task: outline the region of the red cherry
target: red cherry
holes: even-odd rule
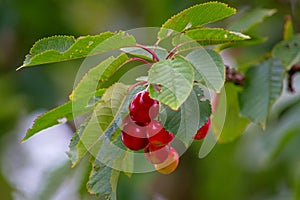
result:
[[[121,138],[123,142],[126,147],[132,150],[140,150],[144,148],[148,145],[149,142],[146,136],[146,128],[138,125],[131,121],[129,116],[128,116],[124,119],[123,124],[123,128],[121,132]]]
[[[145,91],[141,91],[135,95],[132,101],[129,106],[130,113],[131,119],[140,125],[145,126],[150,123],[152,119],[153,119],[158,115],[159,111],[159,102],[153,99],[149,96],[149,92]]]
[[[179,156],[177,152],[174,148],[170,147],[170,152],[167,158],[163,163],[157,164],[154,165],[155,169],[159,172],[163,174],[169,174],[173,172],[177,167],[179,163]]]
[[[174,136],[174,134],[167,131],[165,129],[159,121],[154,120],[146,127],[147,129],[147,136],[150,143],[155,146],[164,146],[171,142],[173,140]]]
[[[210,121],[210,117],[207,122],[198,130],[194,137],[194,140],[200,140],[204,138],[207,134],[210,127],[211,119]]]
[[[169,154],[170,150],[170,146],[168,145],[160,147],[155,146],[150,143],[144,149],[146,159],[153,164],[158,164],[164,162],[167,158]]]

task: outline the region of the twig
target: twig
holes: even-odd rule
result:
[[[146,64],[150,67],[152,66],[152,64],[146,60],[141,58],[135,57],[133,58],[131,58],[127,61],[129,62],[134,61],[138,61],[142,62]]]
[[[225,66],[226,68],[226,80],[227,82],[231,82],[235,84],[235,85],[244,86],[245,78],[243,73],[239,72],[234,69],[229,67],[230,66]]]
[[[153,59],[153,62],[158,62],[159,60],[158,56],[156,54],[153,50],[150,49],[145,46],[138,44],[136,44],[136,47],[138,47],[148,52],[152,55]]]
[[[293,80],[294,75],[298,72],[300,72],[300,63],[298,64],[293,65],[291,69],[288,72],[288,91],[292,93],[296,92],[295,91],[293,82],[294,78]]]
[[[131,85],[129,89],[127,90],[130,91],[134,89],[134,88],[140,85],[148,84],[147,83],[147,81],[140,81],[138,82],[134,83],[136,84]]]
[[[169,59],[172,55],[174,55],[176,50],[182,46],[183,46],[183,43],[180,43],[180,44],[176,46],[172,49],[170,51],[167,55],[165,59]]]

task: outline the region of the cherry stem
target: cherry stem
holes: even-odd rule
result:
[[[136,87],[137,86],[147,84],[147,81],[141,81],[137,82],[135,84],[131,85],[128,91],[130,91]]]
[[[300,63],[298,64],[293,65],[291,69],[288,72],[288,91],[292,93],[296,92],[295,91],[294,87],[293,80],[294,75],[298,72],[300,72]]]
[[[183,43],[180,44],[176,46],[172,49],[171,49],[169,53],[167,54],[166,59],[169,59],[172,55],[176,54],[174,53],[179,47],[183,46]]]
[[[158,56],[156,54],[153,50],[150,49],[145,46],[138,44],[136,44],[136,47],[138,47],[148,52],[152,55],[153,61],[154,62],[158,62],[159,60]]]
[[[153,88],[159,92],[161,92],[161,88],[157,85],[152,86],[155,87]]]
[[[133,58],[131,58],[127,61],[130,62],[135,61],[139,61],[144,63],[148,65],[150,68],[152,65],[152,64],[146,60],[141,58],[135,57]]]

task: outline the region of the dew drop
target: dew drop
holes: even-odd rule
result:
[[[172,36],[170,35],[174,32],[173,31],[172,29],[168,29],[167,37],[168,36]]]
[[[94,42],[93,41],[89,41],[88,45],[91,46]]]
[[[61,118],[57,119],[57,122],[61,124],[63,124],[67,122],[68,121],[66,117]]]
[[[185,30],[186,30],[192,27],[192,24],[190,22],[186,25]]]

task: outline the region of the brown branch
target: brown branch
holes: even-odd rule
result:
[[[231,82],[235,84],[235,85],[244,86],[245,78],[243,73],[237,71],[233,68],[231,68],[228,66],[226,66],[226,82]],[[300,72],[300,63],[293,65],[291,69],[288,72],[288,88],[287,88],[289,92],[294,93],[295,91],[294,86],[294,82],[293,82],[295,74],[299,72]]]
[[[243,73],[237,71],[233,68],[228,67],[230,66],[225,66],[226,68],[226,82],[231,82],[235,84],[235,85],[244,86],[245,78]]]
[[[288,72],[288,91],[292,93],[296,92],[295,91],[293,82],[294,78],[293,80],[294,75],[298,72],[300,72],[300,63],[293,65],[291,69]]]

